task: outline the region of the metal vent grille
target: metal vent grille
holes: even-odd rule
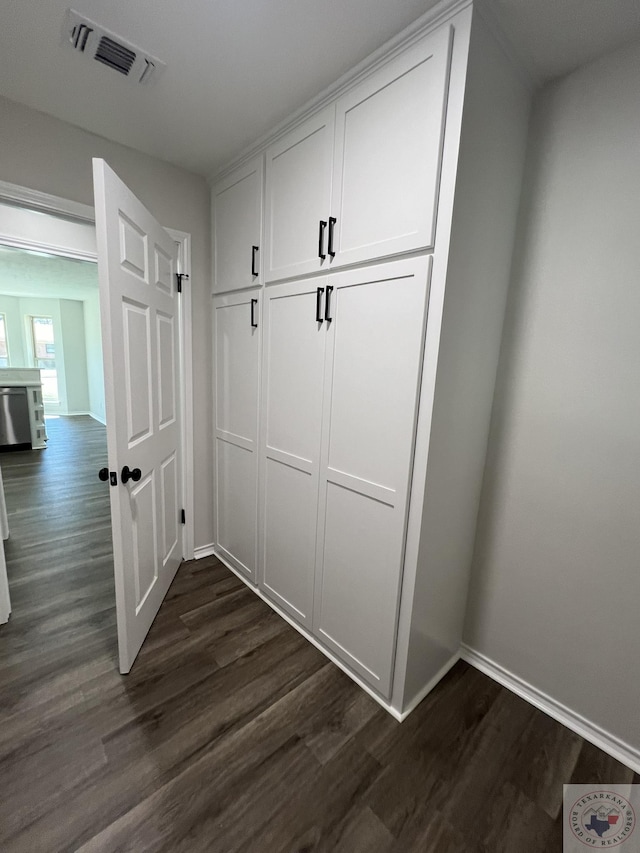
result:
[[[154,82],[162,74],[166,67],[163,61],[153,56],[117,33],[112,32],[79,14],[72,9],[68,9],[64,18],[62,30],[62,44],[88,59],[97,61],[115,70],[133,84],[147,85]]]
[[[115,41],[107,36],[102,36],[98,45],[95,55],[95,59],[125,75],[128,75],[136,59],[136,53]]]

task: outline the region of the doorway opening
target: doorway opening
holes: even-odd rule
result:
[[[13,596],[13,623],[23,618],[18,631],[50,633],[52,640],[71,631],[89,644],[99,642],[99,634],[114,638],[114,588],[109,487],[98,480],[98,472],[107,462],[103,368],[100,329],[100,300],[97,273],[93,209],[8,185],[0,185],[0,371],[38,369],[48,448],[0,455],[0,468],[4,468],[7,499],[17,507],[9,513],[11,540],[6,548]],[[179,387],[182,410],[190,399],[190,303],[181,307],[180,339],[182,350]],[[2,258],[9,264],[47,268],[40,285],[35,285],[35,274],[23,293],[2,272]],[[179,248],[180,272],[189,268],[189,235],[172,233]],[[192,510],[192,464],[184,464],[183,503]],[[182,532],[183,554],[188,560],[193,554],[192,520]],[[69,228],[77,226],[90,235],[88,244],[69,242]],[[191,412],[184,421],[185,460],[191,459]],[[86,293],[79,294],[81,272],[93,278]],[[21,561],[22,571],[15,570],[14,561]],[[29,219],[36,231],[23,227]],[[55,292],[56,280],[63,290]]]

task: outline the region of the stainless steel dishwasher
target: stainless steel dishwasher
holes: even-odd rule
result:
[[[12,387],[2,386],[0,390],[0,449],[17,445],[31,445],[31,435],[29,411],[26,387]]]

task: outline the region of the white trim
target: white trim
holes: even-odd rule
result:
[[[54,244],[43,243],[39,241],[29,240],[11,236],[0,235],[0,245],[31,251],[37,251],[61,257],[92,262],[97,264],[97,253],[85,252],[71,248],[64,247]]]
[[[564,725],[617,760],[640,773],[640,751],[540,690],[482,654],[463,644],[461,655],[462,659],[528,702]]]
[[[402,713],[392,706],[372,689],[303,627],[297,623],[284,611],[275,604],[258,588],[226,559],[213,547],[210,553],[215,556],[249,588],[281,617],[347,675],[385,710],[400,723],[408,715],[409,711]],[[198,556],[205,556],[204,552]],[[198,549],[199,552],[206,549]]]
[[[211,556],[216,556],[215,551],[215,547],[214,543],[210,543],[204,546],[200,546],[194,549],[194,559],[198,560],[204,558]]]
[[[347,72],[322,92],[254,142],[221,168],[213,172],[209,177],[209,182],[212,186],[228,174],[262,152],[270,145],[317,112],[329,105],[364,78],[391,60],[398,54],[464,9],[472,5],[473,0],[441,0],[426,13]]]
[[[195,509],[194,486],[195,463],[194,452],[193,385],[192,290],[193,285],[191,259],[191,234],[167,228],[169,235],[180,245],[178,265],[179,271],[188,276],[188,281],[184,284],[179,300],[180,332],[180,369],[181,377],[180,390],[182,417],[181,441],[182,445],[182,507],[185,511],[186,519],[182,533],[183,559],[189,560],[194,558],[194,521]]]
[[[408,704],[399,717],[402,722],[426,697],[436,686],[440,681],[460,659],[461,655],[460,651],[457,651],[429,681],[428,681]]]
[[[6,202],[30,208],[44,211],[55,215],[59,215],[92,223],[96,221],[93,207],[56,196],[3,181],[0,181],[0,201]]]

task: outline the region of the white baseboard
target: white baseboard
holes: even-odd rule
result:
[[[510,690],[625,765],[640,773],[640,751],[551,697],[509,671],[484,655],[463,644],[461,654],[462,659]]]
[[[399,714],[398,719],[402,721],[413,711],[434,688],[438,683],[457,662],[462,655],[459,651],[453,655],[433,677],[415,696],[407,705],[404,711]]]
[[[215,555],[215,546],[213,543],[209,543],[209,544],[202,546],[194,548],[194,558],[196,560],[210,556]]]
[[[397,721],[401,722],[408,715],[409,711],[402,713],[374,691],[330,651],[326,648],[311,634],[303,627],[298,624],[285,612],[264,595],[262,591],[250,581],[222,555],[214,550],[215,556],[241,580],[274,611],[305,638],[309,642],[320,651],[333,663],[347,675]]]

